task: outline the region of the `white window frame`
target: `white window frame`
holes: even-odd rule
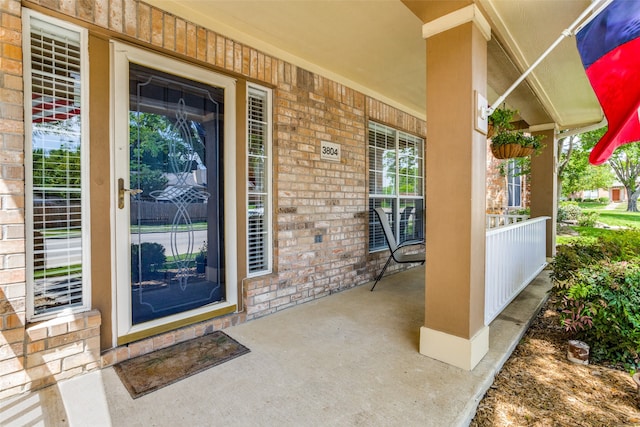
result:
[[[507,208],[520,208],[523,206],[522,199],[523,192],[522,190],[523,182],[522,175],[520,175],[519,167],[516,160],[509,160],[507,164]],[[516,199],[515,194],[516,188],[518,193],[517,198],[520,203],[518,204],[512,204],[511,194],[514,194],[513,199]],[[518,167],[518,175],[514,175],[514,170]],[[515,182],[517,179],[517,183]]]
[[[272,273],[273,258],[272,237],[272,199],[273,195],[272,188],[272,127],[273,123],[272,108],[272,90],[268,88],[248,82],[246,95],[247,115],[246,163],[247,166],[245,180],[246,186],[246,205],[248,209],[250,195],[255,194],[266,195],[266,205],[263,209],[263,213],[266,217],[267,232],[266,241],[266,268],[258,271],[249,272],[250,248],[250,230],[249,217],[247,208],[246,234],[247,262],[247,277],[253,277]],[[249,146],[249,96],[252,91],[259,92],[263,92],[266,96],[266,119],[267,117],[266,128],[267,132],[266,137],[265,163],[266,169],[266,193],[255,193],[250,191],[248,186],[249,182],[249,159],[250,155]]]
[[[367,124],[367,156],[370,156],[369,150],[371,149],[368,135],[371,130],[372,124],[378,127],[383,128],[387,131],[391,131],[394,135],[395,141],[395,186],[393,194],[380,194],[371,192],[370,173],[372,170],[372,165],[368,164],[368,177],[369,199],[368,208],[371,201],[377,199],[381,200],[388,199],[393,199],[394,207],[393,209],[397,216],[393,221],[393,231],[397,242],[401,243],[399,238],[401,225],[400,217],[402,213],[399,208],[402,200],[422,200],[423,211],[426,208],[425,203],[425,168],[424,149],[426,142],[424,138],[411,134],[375,121],[370,120]],[[400,194],[400,141],[401,137],[420,140],[422,144],[423,153],[420,157],[422,174],[419,178],[421,179],[420,191],[421,195]],[[373,253],[388,250],[388,246],[372,248],[370,238],[367,244],[369,253]],[[377,221],[377,217],[369,211],[369,221]],[[423,221],[422,228],[423,236],[425,231],[425,225]]]
[[[27,9],[23,9],[23,52],[25,151],[25,211],[26,249],[26,281],[27,285],[26,306],[27,321],[38,321],[90,310],[91,306],[91,247],[89,190],[90,186],[89,163],[90,159],[89,148],[89,72],[88,49],[88,30],[70,23]],[[32,19],[36,19],[54,27],[79,33],[80,39],[80,76],[81,86],[80,90],[81,104],[81,184],[82,202],[81,206],[82,272],[82,304],[77,306],[51,310],[35,315],[34,278],[34,236],[33,181],[32,98],[31,37]]]

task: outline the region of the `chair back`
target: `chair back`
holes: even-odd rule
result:
[[[380,207],[374,209],[377,216],[383,229],[384,234],[388,245],[392,253],[397,249],[397,244],[390,225],[385,211]]]

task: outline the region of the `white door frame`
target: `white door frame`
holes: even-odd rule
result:
[[[170,324],[218,310],[229,312],[237,310],[238,294],[237,290],[236,183],[235,173],[236,157],[236,129],[235,120],[236,110],[235,79],[166,56],[111,40],[111,115],[112,137],[110,142],[112,171],[111,194],[111,231],[112,269],[113,345],[117,346],[120,338],[143,332],[150,329],[162,329],[163,325]],[[129,188],[129,63],[135,63],[164,72],[224,89],[224,138],[223,145],[224,161],[224,211],[225,301],[132,326],[131,310],[129,218],[129,197],[125,197],[125,209],[118,209],[118,179],[124,178],[125,188]]]

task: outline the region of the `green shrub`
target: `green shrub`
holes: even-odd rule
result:
[[[165,250],[164,246],[157,243],[144,242],[140,245],[136,244],[131,244],[131,263],[132,281],[137,282],[141,280],[140,273],[142,274],[142,279],[148,279],[150,274],[156,273],[159,269],[163,268],[166,261]]]
[[[601,203],[604,204],[608,204],[610,200],[609,197],[601,197],[597,200]]]
[[[558,207],[558,212],[557,217],[558,221],[574,220],[578,220],[582,214],[582,211],[577,202],[571,201],[567,201],[565,202],[561,202]]]
[[[599,213],[594,211],[590,211],[592,212],[584,212],[578,219],[578,225],[584,227],[594,227],[599,217]]]
[[[562,245],[557,248],[556,255],[551,264],[552,269],[551,276],[555,286],[561,286],[563,282],[573,277],[575,272],[584,266],[598,263],[606,259],[606,257],[602,250],[596,244],[578,243],[567,245]]]
[[[624,230],[597,237],[596,243],[588,244],[584,243],[559,246],[552,266],[553,294],[563,327],[577,338],[587,342],[591,348],[591,356],[594,361],[625,365],[625,367],[635,369],[640,366],[640,230]]]
[[[640,258],[640,230],[636,229],[630,229],[628,230],[617,230],[598,236],[598,243],[601,247],[601,250],[605,253],[607,257],[615,261],[629,261]]]

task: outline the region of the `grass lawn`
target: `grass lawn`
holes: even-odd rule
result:
[[[623,227],[640,229],[640,212],[626,212],[627,205],[623,202],[618,204],[615,209],[604,209],[608,205],[597,202],[582,202],[578,205],[586,212],[593,211],[599,213],[598,222],[611,226],[618,227]],[[599,236],[617,232],[615,230],[600,228],[573,226],[569,227],[580,235],[575,236],[559,233],[557,240],[557,245],[566,244],[578,241],[584,241],[587,243],[596,240]]]
[[[604,209],[608,204],[609,203],[605,203],[596,201],[591,201],[587,202],[578,202],[578,206],[584,210],[587,209]]]
[[[617,230],[606,229],[600,228],[586,227],[576,226],[570,226],[570,228],[579,234],[578,236],[559,234],[556,240],[557,245],[573,243],[580,241],[584,243],[594,243],[598,237],[617,232]]]

